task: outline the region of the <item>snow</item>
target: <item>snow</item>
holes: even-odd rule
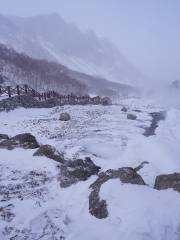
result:
[[[123,75],[122,75],[125,70],[126,72],[126,66],[122,66],[127,63],[122,63],[122,61],[119,61],[113,64],[114,65],[109,64],[108,67],[106,63],[103,65],[98,65],[91,60],[90,61],[80,57],[70,54],[70,55],[62,51],[61,52],[57,52],[57,50],[49,43],[40,38],[40,44],[42,48],[46,51],[57,61],[61,64],[65,65],[67,67],[72,70],[84,73],[94,76],[98,76],[102,78],[104,78],[113,82],[123,82],[127,84],[132,84],[131,79],[127,76],[128,72],[127,72]],[[103,49],[100,49],[96,51],[99,53],[103,53]],[[136,86],[140,84],[137,78],[136,81]]]
[[[0,201],[2,208],[11,203],[10,210],[15,216],[10,222],[4,221],[0,214],[0,239],[7,240],[16,235],[18,240],[26,236],[28,240],[40,238],[44,240],[56,239],[79,240],[97,240],[101,239],[124,240],[175,240],[180,238],[180,194],[170,189],[161,191],[153,189],[155,179],[157,175],[176,172],[180,172],[179,150],[180,138],[180,112],[177,108],[169,110],[165,121],[160,122],[155,136],[147,137],[143,136],[144,128],[151,124],[150,112],[161,111],[162,109],[147,102],[136,99],[127,99],[121,102],[128,107],[129,111],[137,115],[137,121],[128,120],[125,113],[121,112],[121,105],[105,106],[66,106],[49,109],[26,109],[20,108],[13,111],[0,113],[0,132],[13,136],[20,133],[30,132],[35,135],[40,144],[51,144],[64,154],[66,159],[73,159],[91,157],[94,163],[100,166],[103,171],[127,166],[136,167],[143,161],[149,161],[139,172],[147,185],[142,186],[123,184],[118,180],[110,180],[102,186],[100,193],[101,198],[107,200],[109,216],[105,219],[97,219],[89,214],[89,205],[88,198],[90,191],[89,186],[98,178],[94,176],[84,182],[80,182],[65,189],[60,189],[58,163],[45,157],[33,157],[34,150],[15,149],[11,151],[0,149],[0,186],[21,185],[20,192],[23,196],[23,200],[13,193],[9,200]],[[71,120],[67,122],[58,121],[61,112],[68,112],[71,116]],[[34,182],[38,185],[31,187]],[[134,110],[141,110],[141,112],[134,112]],[[6,228],[6,236],[4,233]]]
[[[101,192],[101,198],[107,200],[108,205],[108,209],[110,213],[109,218],[109,222],[114,228],[114,234],[113,239],[119,239],[119,235],[124,240],[137,240],[156,239],[160,240],[179,239],[179,232],[177,232],[179,227],[180,205],[179,198],[179,194],[171,190],[161,191],[162,192],[150,188],[146,186],[134,186],[130,184],[126,184],[122,185],[119,180],[111,180],[103,185]],[[108,234],[110,239],[111,229]]]

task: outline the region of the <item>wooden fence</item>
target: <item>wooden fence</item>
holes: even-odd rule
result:
[[[37,99],[37,100],[41,101],[45,101],[52,98],[56,98],[65,103],[78,103],[82,102],[90,103],[99,104],[101,103],[101,99],[99,96],[92,98],[91,99],[88,95],[86,96],[76,96],[72,94],[68,95],[62,95],[54,91],[51,91],[40,93],[31,88],[30,86],[26,85],[18,85],[16,86],[0,86],[0,97],[7,97],[11,98],[13,96],[27,95]]]

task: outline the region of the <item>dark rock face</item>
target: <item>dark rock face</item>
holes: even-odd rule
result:
[[[138,119],[136,118],[138,117],[134,114],[127,114],[127,119],[134,120]]]
[[[72,161],[67,161],[63,164],[60,167],[60,173],[59,178],[60,182],[60,186],[64,188],[68,187],[71,185],[80,181],[86,181],[90,176],[98,174],[100,167],[96,166],[90,158],[86,158],[85,160],[80,159]]]
[[[0,142],[1,140],[5,140],[9,139],[9,136],[5,134],[0,134]]]
[[[62,121],[69,121],[71,118],[69,114],[67,113],[61,113],[60,116],[59,120]]]
[[[4,148],[9,150],[13,150],[15,148],[22,147],[20,148],[29,149],[34,149],[39,147],[39,144],[37,142],[35,137],[29,133],[23,133],[25,134],[21,134],[17,135],[14,137],[10,139],[5,140],[0,143],[0,148]]]
[[[152,121],[150,127],[146,128],[145,131],[143,135],[147,137],[155,135],[156,127],[157,129],[159,121],[164,120],[165,120],[166,117],[166,113],[162,111],[163,112],[158,112],[150,113],[151,117],[152,117]]]
[[[171,188],[175,190],[176,191],[180,192],[180,173],[172,173],[174,174],[163,175],[157,176],[155,181],[155,185],[154,188],[158,190],[161,190]]]
[[[91,214],[92,215],[99,219],[106,218],[108,215],[107,204],[105,200],[101,200],[99,196],[99,194],[101,187],[103,184],[111,179],[118,179],[123,183],[128,183],[141,185],[145,185],[145,183],[142,178],[133,168],[125,167],[126,168],[121,168],[117,170],[109,170],[103,173],[100,173],[97,180],[90,186],[91,191],[92,190],[89,196],[89,211]]]
[[[64,158],[63,155],[58,152],[55,148],[50,145],[42,145],[34,154],[33,156],[46,156],[46,157],[54,160],[58,162],[62,163],[64,162]]]
[[[125,107],[124,107],[120,110],[123,112],[127,112],[129,110]]]

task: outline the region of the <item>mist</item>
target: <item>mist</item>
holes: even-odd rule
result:
[[[13,15],[27,17],[42,14],[48,14],[56,12],[62,16],[67,21],[75,24],[82,30],[91,29],[95,31],[97,35],[105,37],[116,44],[125,58],[135,66],[144,76],[144,86],[156,86],[156,84],[164,85],[180,78],[180,48],[179,44],[180,40],[180,30],[179,26],[180,18],[180,3],[178,0],[170,1],[157,0],[145,1],[141,0],[131,1],[130,0],[124,1],[114,0],[110,1],[96,0],[87,1],[79,0],[74,1],[72,0],[33,0],[29,1],[19,0],[0,0],[0,13],[8,15]]]
[[[46,240],[151,240],[180,240],[180,91],[180,0],[0,0],[0,182],[0,240],[33,240],[37,239]]]

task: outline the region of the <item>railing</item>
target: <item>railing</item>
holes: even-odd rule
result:
[[[31,88],[30,86],[26,85],[19,85],[15,86],[0,86],[0,98],[3,97],[7,97],[11,98],[13,96],[27,95],[37,99],[39,101],[45,101],[52,98],[56,98],[60,100],[60,102],[67,103],[85,103],[100,104],[102,103],[102,99],[99,96],[91,98],[87,95],[88,96],[76,96],[72,94],[68,95],[62,95],[54,91],[51,91],[40,93]]]
[[[6,96],[8,97],[24,95],[29,95],[40,100],[45,100],[49,98],[52,98],[58,95],[60,95],[59,94],[53,91],[43,92],[45,93],[40,93],[31,88],[30,86],[26,85],[18,85],[16,86],[0,86],[0,96]]]

